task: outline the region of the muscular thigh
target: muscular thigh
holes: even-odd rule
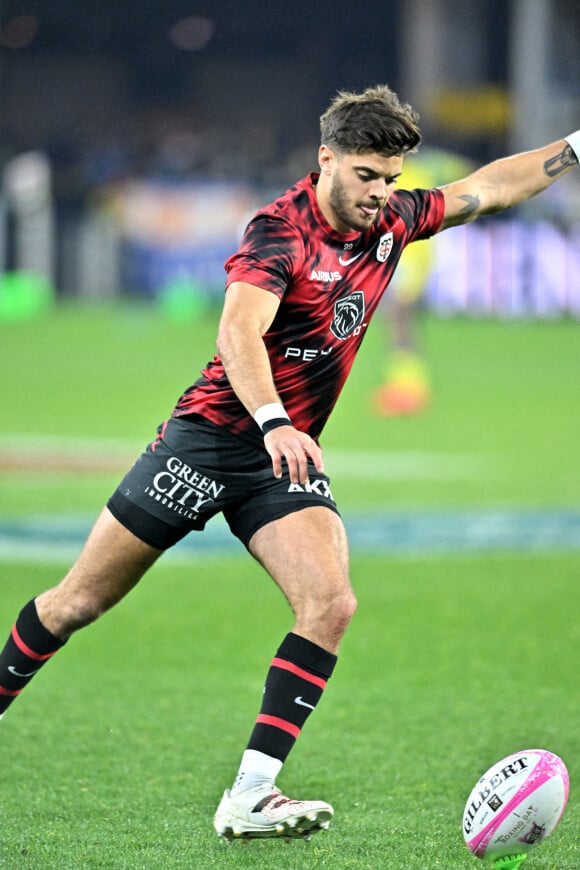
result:
[[[312,599],[333,597],[350,593],[348,546],[346,533],[340,515],[324,506],[314,506],[290,513],[263,526],[254,534],[249,543],[249,550],[270,574],[283,591],[295,611],[299,609],[301,603]]]
[[[120,524],[105,507],[97,520],[80,555],[71,569],[59,584],[38,596],[36,603],[39,616],[44,625],[57,636],[64,638],[81,626],[93,620],[120,600],[133,588],[142,576],[160,555],[161,551],[147,545]]]

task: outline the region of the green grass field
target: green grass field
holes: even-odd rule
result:
[[[461,818],[466,797],[485,768],[515,750],[541,746],[562,755],[572,777],[570,803],[558,830],[524,862],[530,870],[578,870],[580,863],[578,784],[580,777],[578,658],[580,650],[580,549],[563,546],[560,550],[539,548],[385,554],[353,553],[352,573],[360,604],[324,701],[307,725],[279,780],[290,795],[330,799],[337,811],[331,830],[307,843],[266,842],[227,847],[216,838],[210,821],[224,786],[229,786],[258,708],[267,664],[291,622],[285,602],[257,565],[244,555],[225,553],[187,561],[162,560],[130,596],[102,620],[76,636],[17,701],[1,723],[0,808],[0,868],[35,870],[203,868],[403,870],[467,870],[484,866],[462,845]],[[422,328],[433,370],[436,402],[428,413],[414,419],[380,421],[372,415],[369,393],[379,382],[384,361],[380,328],[373,328],[323,441],[335,496],[346,514],[478,510],[580,510],[580,406],[580,324],[428,320]],[[30,516],[95,516],[120,475],[116,469],[44,467],[38,456],[113,457],[121,469],[143,445],[214,349],[215,315],[181,326],[164,321],[151,310],[130,308],[83,312],[70,307],[36,322],[0,326],[3,365],[0,369],[0,540],[3,521]],[[1,561],[0,635],[6,635],[21,604],[60,577],[66,565],[22,556]],[[10,460],[34,456],[31,466]]]

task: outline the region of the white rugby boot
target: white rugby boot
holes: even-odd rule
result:
[[[234,839],[247,840],[257,838],[309,839],[314,832],[328,829],[334,811],[331,805],[323,801],[299,801],[288,798],[276,787],[267,783],[240,793],[234,797],[230,797],[230,791],[226,789],[214,817],[214,826],[218,835],[230,843]]]

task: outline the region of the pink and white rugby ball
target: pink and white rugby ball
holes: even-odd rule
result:
[[[472,791],[466,803],[463,818],[463,834],[467,848],[479,858],[493,860],[511,855],[522,856],[547,838],[557,825],[565,809],[569,792],[569,776],[563,761],[556,755],[546,750],[532,749],[515,753],[494,764],[481,778]]]

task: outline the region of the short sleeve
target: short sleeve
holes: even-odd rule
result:
[[[427,239],[439,231],[444,217],[444,198],[442,192],[438,189],[417,189],[413,190],[397,190],[389,200],[386,211],[390,210],[399,216],[403,220],[408,232],[406,243],[423,239]]]
[[[228,259],[225,264],[227,286],[237,281],[249,283],[269,291],[282,298],[290,281],[304,259],[304,243],[300,234],[285,220],[268,215],[257,215],[247,227],[237,252]]]

